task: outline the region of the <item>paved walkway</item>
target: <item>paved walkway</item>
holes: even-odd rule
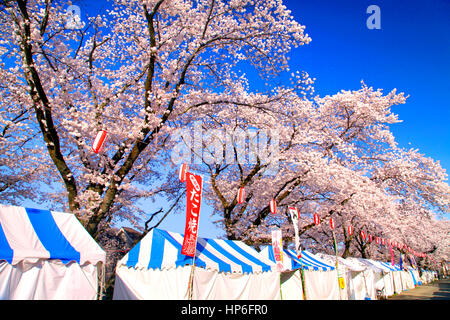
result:
[[[411,289],[403,292],[388,299],[391,300],[450,300],[450,279],[443,279],[445,280],[440,280]]]

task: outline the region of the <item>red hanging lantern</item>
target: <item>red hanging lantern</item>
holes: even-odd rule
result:
[[[334,224],[334,219],[332,218],[330,218],[330,224],[331,230],[334,230],[335,225]]]
[[[381,244],[384,245],[385,245],[385,239],[383,238],[381,238]]]
[[[239,189],[238,196],[238,203],[241,204],[244,202],[245,198],[245,191],[244,187],[242,187]]]
[[[185,182],[186,180],[186,174],[189,170],[189,166],[186,164],[182,164],[179,170],[179,179],[181,182]]]
[[[276,208],[277,210],[275,199],[272,199],[270,202],[270,210],[272,214],[276,214]]]
[[[350,224],[348,227],[348,233],[350,236],[353,235],[353,230],[354,230],[352,226]]]
[[[379,237],[375,237],[375,241],[377,245],[378,243],[379,245],[380,241]]]
[[[102,130],[98,132],[95,139],[94,140],[91,148],[94,153],[98,153],[102,151],[107,137],[107,132],[106,130]]]
[[[366,235],[364,231],[361,231],[361,238],[364,240],[366,240]]]
[[[314,214],[314,221],[315,225],[319,225],[320,221],[319,219],[319,215],[318,214]]]
[[[370,233],[368,236],[369,240],[369,242],[372,242],[373,241],[373,237]]]

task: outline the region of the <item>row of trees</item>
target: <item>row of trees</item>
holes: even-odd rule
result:
[[[439,260],[448,260],[449,222],[441,217],[450,210],[450,192],[445,171],[438,162],[423,155],[417,150],[406,150],[397,145],[388,125],[400,122],[390,107],[407,102],[404,94],[373,89],[365,84],[357,91],[342,91],[330,96],[314,96],[314,81],[304,72],[294,71],[289,82],[276,86],[271,79],[290,72],[288,62],[290,49],[308,44],[311,39],[280,0],[245,1],[200,0],[196,1],[166,0],[147,0],[115,1],[105,13],[82,17],[82,23],[68,24],[67,3],[49,0],[17,1],[0,1],[0,105],[0,198],[1,202],[18,203],[28,198],[49,202],[75,214],[95,239],[111,224],[125,220],[141,228],[148,217],[138,200],[164,197],[172,202],[172,209],[182,209],[183,189],[175,173],[179,164],[172,161],[182,131],[183,141],[198,161],[189,165],[206,176],[205,196],[214,208],[214,217],[229,239],[238,239],[254,244],[267,242],[273,224],[281,227],[287,240],[293,236],[293,229],[287,213],[287,206],[296,206],[300,211],[300,233],[304,246],[326,250],[331,249],[330,230],[323,224],[315,228],[311,214],[318,213],[322,221],[335,217],[338,239],[344,254],[376,255],[385,253],[344,232],[349,223],[355,227],[355,235],[361,230],[405,243],[418,251],[427,252]],[[109,138],[103,152],[95,155],[89,146],[102,128],[108,130]],[[264,84],[257,88],[242,70],[258,74]],[[239,205],[237,196],[240,186],[246,189],[246,201]],[[269,202],[276,199],[279,215],[270,215]],[[259,140],[259,151],[242,156],[239,150],[255,148]],[[197,124],[205,134],[199,137],[192,133]]]

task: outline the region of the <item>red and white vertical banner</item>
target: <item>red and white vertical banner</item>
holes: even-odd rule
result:
[[[195,255],[197,239],[200,210],[202,194],[202,177],[188,172],[186,174],[186,193],[187,197],[186,214],[186,221],[184,238],[181,253],[185,255],[194,257]]]
[[[335,224],[334,223],[334,219],[332,218],[330,218],[330,226],[331,230],[334,230]]]
[[[275,262],[279,271],[283,271],[284,270],[283,259],[283,255],[282,234],[281,229],[275,229],[273,230],[272,231],[272,246],[274,254],[275,260]]]
[[[299,212],[298,208],[294,207],[288,207],[289,212],[290,214],[294,229],[295,242],[295,246],[298,259],[299,258],[301,258],[301,250],[299,234]]]

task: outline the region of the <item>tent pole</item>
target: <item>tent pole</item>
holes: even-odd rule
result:
[[[305,284],[304,276],[303,263],[301,262],[302,264],[301,265],[300,273],[302,284],[303,300],[307,300]],[[301,261],[301,259],[299,260]]]
[[[195,254],[194,252],[193,263],[191,267],[191,270],[189,279],[188,290],[188,300],[192,300],[193,292],[193,282],[194,278],[195,264]]]
[[[339,300],[343,300],[341,298],[341,290],[339,280],[339,272],[338,257],[337,246],[335,234],[334,230],[332,230],[333,239],[335,252],[336,262],[337,279],[338,283]]]

